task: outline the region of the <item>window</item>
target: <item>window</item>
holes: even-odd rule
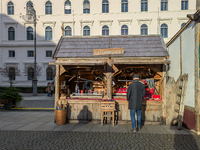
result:
[[[182,29],[184,27],[186,23],[182,23],[181,26]]]
[[[168,38],[168,26],[166,24],[162,24],[161,27],[161,34],[163,38]]]
[[[48,26],[47,28],[46,26],[45,33],[45,40],[52,40],[52,28]]]
[[[182,0],[181,3],[181,10],[188,10],[188,0]]]
[[[103,0],[102,3],[102,13],[109,13],[109,4],[108,0]]]
[[[46,79],[49,80],[53,80],[53,71],[51,67],[48,67],[46,70]]]
[[[90,13],[90,2],[88,0],[84,0],[83,5],[83,13]]]
[[[47,1],[45,5],[45,14],[52,14],[52,3],[49,1]]]
[[[65,36],[71,36],[72,35],[72,31],[70,26],[66,26],[68,27],[65,27]]]
[[[34,76],[34,69],[31,67],[29,67],[27,72],[28,80],[32,80]]]
[[[9,50],[8,54],[9,52],[9,57],[15,57],[15,51],[13,50]]]
[[[128,26],[127,25],[123,25],[121,28],[121,35],[128,35]]]
[[[141,35],[147,35],[148,33],[148,28],[146,24],[142,24],[144,25],[141,25]]]
[[[28,15],[28,9],[29,5],[33,6],[33,4],[30,0],[28,3],[27,1],[26,8],[26,12]]]
[[[14,15],[14,6],[13,2],[9,1],[11,2],[8,2],[7,7],[7,14],[10,15]]]
[[[32,27],[28,27],[27,30],[27,40],[33,40],[33,28]]]
[[[65,6],[64,11],[65,9],[65,14],[71,14],[71,2],[68,0],[66,1],[65,2]]]
[[[83,36],[90,36],[90,27],[89,26],[85,26],[83,29]]]
[[[122,0],[121,3],[121,12],[128,12],[128,0]]]
[[[102,35],[109,35],[109,27],[105,25],[102,27]]]
[[[168,0],[161,0],[161,11],[167,11],[168,9]]]
[[[52,51],[47,50],[46,53],[46,57],[51,57],[52,55]]]
[[[27,57],[34,57],[34,51],[30,50],[28,50],[27,53]]]
[[[141,0],[141,11],[148,11],[148,4],[147,0]]]
[[[8,77],[9,75],[9,80],[15,80],[15,68],[11,67],[9,69],[9,74]]]
[[[8,30],[8,40],[15,40],[15,29],[12,27],[11,26]]]

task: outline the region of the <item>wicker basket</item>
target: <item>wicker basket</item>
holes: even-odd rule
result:
[[[58,125],[62,125],[66,123],[67,111],[67,109],[63,110],[55,110],[56,124]]]

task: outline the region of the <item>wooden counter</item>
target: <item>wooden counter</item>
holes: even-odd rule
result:
[[[69,103],[68,108],[67,119],[71,122],[75,121],[76,122],[95,121],[100,122],[101,116],[100,118],[101,112],[101,100],[93,99],[88,100],[74,99],[69,99],[67,100],[61,100],[65,103],[66,101]],[[163,101],[143,101],[142,112],[142,121],[155,122],[162,122]],[[116,100],[116,118],[117,116],[118,123],[125,123],[130,122],[130,111],[128,108],[128,101],[124,100]]]

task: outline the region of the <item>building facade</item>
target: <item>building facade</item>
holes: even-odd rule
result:
[[[74,1],[70,0],[43,0],[39,3],[35,0],[1,0],[0,33],[0,68],[8,67],[19,68],[21,76],[12,77],[12,79],[16,81],[15,86],[32,86],[31,76],[33,69],[32,67],[34,59],[33,34],[34,27],[33,23],[28,22],[27,11],[28,5],[33,5],[37,15],[37,25],[36,29],[37,33],[37,52],[36,56],[38,65],[42,67],[42,71],[41,76],[38,76],[38,86],[46,86],[47,82],[52,81],[52,68],[48,66],[49,61],[52,61],[51,55],[57,43],[62,35],[69,36],[94,36],[103,35],[107,36],[112,35],[136,35],[157,34],[162,34],[165,42],[168,42],[175,33],[188,21],[187,14],[193,14],[196,10],[196,0],[125,0],[78,0]],[[0,86],[9,86],[8,77],[1,75],[0,78]]]

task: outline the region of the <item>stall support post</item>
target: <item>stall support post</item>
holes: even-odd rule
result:
[[[110,57],[107,62],[107,74],[106,72],[107,78],[107,95],[108,99],[112,99],[112,61]]]
[[[167,91],[166,86],[166,82],[167,78],[164,76],[166,76],[165,67],[167,66],[163,65],[162,69],[163,67],[163,93],[162,91],[163,96],[161,97],[163,97],[163,101],[162,114],[162,124],[165,125],[166,125],[166,100],[167,94],[166,89]]]
[[[56,108],[56,105],[59,99],[59,87],[60,87],[59,83],[59,79],[60,67],[59,65],[56,65],[56,70],[55,83],[56,87],[55,85],[55,104],[54,108]],[[54,122],[56,122],[55,118],[54,117]]]

